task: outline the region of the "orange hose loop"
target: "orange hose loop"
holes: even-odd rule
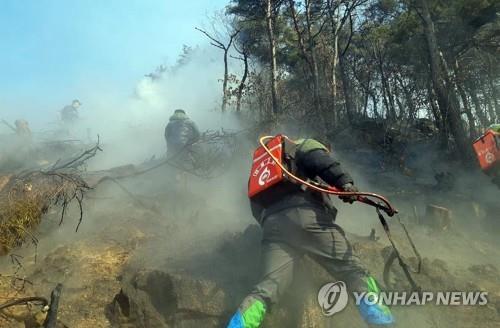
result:
[[[277,159],[272,153],[270,149],[266,146],[265,141],[273,138],[276,136],[264,136],[259,139],[259,144],[263,147],[266,152],[282,170],[284,172],[293,180],[319,192],[330,194],[338,196],[357,196],[359,201],[363,202],[362,197],[370,197],[375,198],[379,200],[384,203],[389,211],[388,214],[392,216],[394,214],[398,212],[392,205],[387,198],[381,195],[375,193],[365,192],[347,192],[338,190],[332,186],[330,190],[316,185],[300,178],[290,172],[286,168],[281,162],[281,160]],[[286,139],[292,143],[297,144],[297,142],[284,135],[281,135]]]

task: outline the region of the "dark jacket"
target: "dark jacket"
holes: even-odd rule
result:
[[[301,147],[302,144],[299,144],[295,153],[294,159],[297,175],[303,179],[319,180],[319,178],[328,184],[336,187],[340,189],[348,183],[353,183],[353,179],[348,173],[344,171],[341,165],[331,152],[327,151],[325,146],[314,140],[310,139],[301,141],[309,143],[305,147]],[[264,206],[251,202],[252,210],[254,216],[260,223],[267,216],[283,209],[288,208],[310,207],[324,210],[328,210],[335,216],[336,210],[328,196],[318,192],[305,189],[298,185],[290,185],[284,186],[282,190],[276,190],[283,195],[280,195],[269,204]]]
[[[170,118],[168,123],[165,129],[165,138],[167,145],[168,152],[177,152],[199,140],[200,136],[200,133],[195,123],[184,113],[174,113]]]
[[[74,107],[70,105],[66,106],[61,110],[61,118],[63,122],[68,123],[73,123],[77,121],[79,117],[78,110]]]

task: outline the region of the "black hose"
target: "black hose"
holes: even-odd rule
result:
[[[384,272],[383,276],[385,285],[389,285],[389,281],[390,269],[394,261],[397,259],[399,264],[412,288],[412,291],[416,291],[420,292],[421,288],[416,282],[413,278],[411,274],[409,265],[405,262],[401,256],[399,251],[392,237],[389,226],[386,220],[381,212],[379,208],[376,208],[379,220],[382,225],[387,236],[390,242],[392,247],[392,251],[384,266]],[[421,268],[421,260],[420,255],[417,250],[405,226],[399,221],[403,227],[409,240],[411,245],[417,256],[419,260],[418,269],[416,273],[419,273]]]
[[[51,301],[50,306],[44,325],[45,328],[55,328],[57,323],[57,316],[59,308],[59,302],[63,286],[60,282],[52,292],[51,295]]]

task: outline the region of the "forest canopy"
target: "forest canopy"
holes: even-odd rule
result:
[[[227,21],[225,31],[228,43],[221,42],[226,66],[223,89],[223,110],[231,110],[252,115],[262,121],[282,118],[315,126],[326,136],[342,127],[354,126],[366,120],[378,120],[385,126],[402,130],[420,120],[429,121],[438,132],[440,142],[468,162],[472,156],[470,143],[487,127],[500,119],[500,13],[500,2],[496,0],[286,0],[233,0],[226,8]],[[237,76],[228,71],[227,60],[237,60],[242,62],[243,72]],[[234,48],[238,56],[228,56],[230,46]]]

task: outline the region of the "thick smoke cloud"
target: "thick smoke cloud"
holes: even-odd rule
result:
[[[226,128],[239,129],[236,121],[230,114],[222,116],[218,111],[220,104],[222,65],[220,52],[216,49],[208,46],[190,49],[175,65],[167,66],[165,71],[160,74],[155,73],[154,78],[147,76],[142,77],[128,94],[121,92],[95,90],[82,99],[83,105],[80,110],[82,120],[74,132],[85,140],[90,137],[94,139],[98,133],[101,138],[105,152],[91,164],[95,167],[109,167],[127,163],[136,163],[149,159],[152,155],[161,156],[165,153],[165,142],[163,138],[163,130],[175,108],[183,108],[194,121],[198,123],[201,130]]]

